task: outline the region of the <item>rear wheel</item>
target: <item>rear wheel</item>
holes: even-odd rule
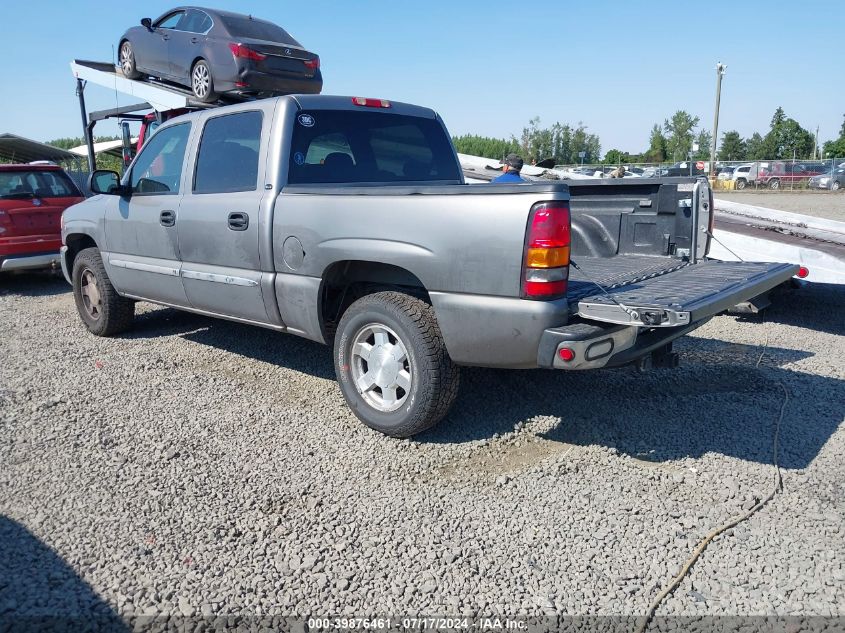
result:
[[[368,295],[354,302],[343,314],[336,333],[334,356],[338,382],[349,407],[362,422],[373,429],[393,437],[409,437],[432,427],[446,415],[457,395],[459,383],[459,370],[447,353],[432,306],[417,298],[399,292],[387,291]]]
[[[110,336],[129,329],[134,318],[134,302],[119,295],[111,283],[106,272],[98,248],[88,248],[80,252],[74,260],[72,277],[74,298],[80,317],[90,332],[99,336]]]
[[[209,66],[206,61],[201,59],[196,62],[193,67],[191,73],[191,87],[194,95],[200,102],[209,103],[216,101],[218,97],[214,90],[213,80]]]
[[[776,178],[774,178],[769,181],[768,186],[771,190],[776,190],[780,189],[780,180]]]
[[[747,181],[743,178],[741,178],[736,180],[736,188],[737,190],[741,190],[745,189],[747,185]]]
[[[133,79],[139,78],[142,75],[137,71],[134,50],[130,42],[128,40],[121,43],[119,54],[120,59],[119,60],[122,73],[128,78]]]
[[[833,191],[837,191],[841,189],[841,184],[838,180],[834,180],[831,184],[831,188]]]

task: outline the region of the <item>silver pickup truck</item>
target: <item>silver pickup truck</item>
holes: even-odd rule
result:
[[[707,181],[685,178],[504,185],[466,185],[448,133],[439,116],[430,109],[377,99],[315,95],[281,97],[203,111],[175,118],[158,128],[121,180],[115,172],[93,172],[90,187],[97,195],[63,213],[61,263],[83,322],[93,335],[112,336],[131,327],[135,301],[143,300],[290,333],[332,345],[339,385],[352,411],[368,426],[393,436],[407,437],[432,426],[446,414],[457,395],[460,365],[581,370],[639,364],[673,365],[671,342],[727,308],[765,292],[796,274],[797,265],[762,263],[724,263],[706,259],[713,208]]]

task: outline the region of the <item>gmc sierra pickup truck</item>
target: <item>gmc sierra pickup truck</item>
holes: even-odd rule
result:
[[[706,181],[693,178],[610,180],[491,185],[466,185],[449,135],[439,116],[430,109],[378,99],[314,95],[280,97],[187,114],[166,122],[151,136],[121,180],[115,172],[95,171],[90,178],[93,197],[65,211],[61,262],[83,323],[93,335],[114,335],[131,327],[135,301],[147,301],[294,334],[334,346],[334,363],[341,390],[352,411],[367,425],[391,436],[408,437],[434,425],[447,413],[457,394],[460,365],[585,370],[639,363],[674,364],[671,342],[729,307],[763,293],[794,275],[798,266],[767,263],[723,263],[706,259],[714,204]]]

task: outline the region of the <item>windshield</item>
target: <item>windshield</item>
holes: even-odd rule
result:
[[[76,186],[64,172],[60,171],[9,171],[0,173],[0,199],[28,198],[78,197],[82,195]]]
[[[253,19],[246,17],[230,16],[226,16],[221,18],[230,35],[236,38],[251,38],[280,43],[300,47],[300,44],[282,28],[272,23],[260,20]]]
[[[365,183],[447,181],[460,182],[460,173],[447,132],[436,119],[363,111],[324,110],[298,114],[291,147],[289,182],[293,184],[316,183]]]

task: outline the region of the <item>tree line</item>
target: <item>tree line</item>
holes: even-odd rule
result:
[[[661,124],[655,123],[650,132],[648,149],[640,153],[630,153],[617,149],[609,149],[602,158],[599,136],[587,132],[586,126],[580,122],[576,125],[556,123],[549,127],[543,127],[538,117],[532,118],[519,136],[499,139],[469,134],[452,138],[458,152],[495,159],[500,159],[512,152],[520,154],[527,162],[551,159],[558,164],[608,164],[677,162],[689,159],[709,161],[712,141],[712,131],[699,128],[700,118],[680,109]],[[842,125],[838,138],[827,142],[820,148],[814,135],[778,107],[772,117],[768,131],[764,134],[757,132],[744,139],[737,130],[729,130],[722,134],[717,153],[717,161],[778,160],[825,158],[845,157],[845,120]]]

